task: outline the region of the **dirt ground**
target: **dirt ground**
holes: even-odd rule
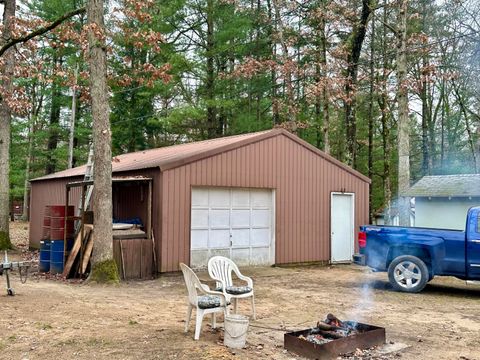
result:
[[[0,359],[299,359],[296,355],[283,349],[283,329],[296,330],[308,328],[331,312],[340,318],[360,321],[386,328],[388,343],[403,344],[408,347],[383,357],[365,355],[356,358],[415,359],[480,359],[480,289],[465,285],[462,281],[451,278],[435,278],[420,295],[394,292],[387,283],[386,274],[371,272],[363,268],[348,265],[328,267],[261,268],[243,271],[254,279],[257,309],[257,321],[252,322],[249,330],[246,349],[231,351],[222,345],[222,330],[212,331],[207,318],[204,322],[199,342],[193,340],[194,320],[187,334],[183,332],[186,309],[186,290],[180,273],[164,275],[155,280],[123,283],[117,286],[71,283],[32,276],[26,284],[21,284],[17,273],[12,280],[17,293],[16,297],[7,297],[4,288],[4,277],[0,278]],[[20,246],[14,257],[32,258],[35,254],[26,252],[27,224],[17,223],[12,226],[12,233],[15,244]],[[249,301],[240,302],[239,312],[249,314]],[[200,279],[208,280],[207,274],[200,272]]]

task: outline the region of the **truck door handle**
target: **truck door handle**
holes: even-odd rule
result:
[[[480,240],[471,240],[471,242],[475,243],[479,243],[480,245]]]

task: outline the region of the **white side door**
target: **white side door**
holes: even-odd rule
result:
[[[354,251],[354,193],[331,193],[331,262],[334,263],[351,262]]]

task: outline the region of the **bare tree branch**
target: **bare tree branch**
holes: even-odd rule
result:
[[[44,27],[41,27],[24,36],[17,38],[11,39],[0,48],[0,57],[10,48],[20,43],[24,43],[36,37],[44,34],[54,29],[67,20],[76,15],[82,14],[87,10],[83,7],[78,9],[74,10],[63,15],[54,21],[50,24]]]

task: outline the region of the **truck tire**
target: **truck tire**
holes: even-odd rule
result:
[[[388,268],[388,274],[389,280],[393,287],[398,291],[413,293],[417,293],[423,290],[429,280],[430,276],[428,268],[424,262],[419,257],[408,255],[404,255],[395,258],[390,264]]]

